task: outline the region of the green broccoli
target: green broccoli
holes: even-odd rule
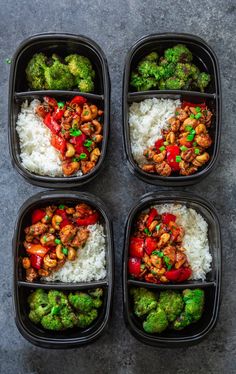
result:
[[[200,90],[202,92],[204,92],[205,87],[206,88],[210,81],[210,75],[204,72],[203,72],[199,74],[196,82],[197,86]]]
[[[165,82],[165,85],[166,89],[173,90],[179,90],[184,87],[185,82],[182,80],[178,78],[174,77],[172,77],[168,78]]]
[[[203,312],[204,302],[204,291],[199,289],[189,290],[191,289],[187,289],[183,291],[183,300],[185,304],[185,306],[184,310],[180,315],[175,321],[173,325],[174,329],[179,330],[180,330],[184,328],[192,323],[197,322],[201,317]]]
[[[168,326],[168,320],[165,311],[158,306],[159,307],[155,310],[151,311],[148,315],[146,319],[143,323],[143,327],[146,332],[149,333],[160,333],[164,331]]]
[[[158,82],[158,86],[159,90],[165,90],[166,88],[166,84],[164,79],[162,79]]]
[[[165,59],[169,62],[177,63],[180,62],[191,62],[193,58],[192,54],[186,46],[182,44],[178,44],[171,48],[168,48],[164,53]]]
[[[61,320],[61,322],[64,328],[73,328],[76,324],[77,326],[78,321],[76,316],[74,312],[73,312],[71,307],[66,305],[62,307],[59,313],[59,316]]]
[[[44,73],[47,66],[47,60],[46,56],[42,53],[38,53],[33,55],[26,68],[26,76],[30,86],[30,88],[38,90],[43,89],[45,86],[45,77]]]
[[[74,78],[69,69],[67,65],[63,64],[60,60],[57,55],[53,54],[52,57],[52,63],[51,65],[46,67],[45,70],[45,78],[46,82],[45,87],[46,89],[57,90],[66,90],[64,89],[71,90],[74,85]]]
[[[138,90],[136,91],[144,91],[149,90],[153,88],[157,87],[157,82],[155,78],[147,78],[143,77],[136,73],[132,73],[131,76],[131,82],[130,84]]]
[[[92,65],[89,59],[86,57],[77,54],[73,54],[66,57],[65,60],[68,64],[68,67],[71,73],[72,74],[76,77],[78,77],[82,79],[85,79],[89,77],[93,78],[95,77],[95,73],[93,69]]]
[[[30,306],[31,311],[35,312],[31,314],[30,318],[32,321],[31,317],[34,319],[40,319],[46,314],[50,312],[51,306],[49,302],[47,293],[42,289],[37,289],[37,290],[30,294],[30,296],[28,298],[28,302]]]
[[[82,292],[77,292],[73,294],[71,292],[68,297],[70,304],[77,310],[85,313],[91,311],[91,310],[94,306],[93,299],[91,296],[86,293]]]
[[[59,306],[68,305],[68,301],[67,297],[62,291],[54,290],[50,290],[48,293],[48,300],[52,307],[53,306]]]
[[[134,313],[139,317],[141,317],[147,314],[151,311],[157,307],[157,298],[156,294],[149,290],[145,288],[132,288],[129,293],[133,296],[134,302]]]
[[[175,76],[180,79],[184,81],[188,81],[187,80],[191,73],[191,64],[187,63],[177,63],[175,70]]]
[[[146,59],[145,60],[157,62],[159,56],[158,56],[157,52],[153,52],[155,51],[152,52],[145,56],[146,57],[142,60]]]
[[[155,62],[143,59],[138,65],[138,71],[143,77],[147,77],[154,76],[155,73],[158,66]]]
[[[46,315],[42,318],[41,323],[44,328],[48,330],[52,330],[57,331],[63,330],[63,325],[60,318],[58,316],[50,314],[49,314],[47,315]]]
[[[94,83],[91,77],[90,76],[85,79],[81,79],[77,77],[76,80],[76,84],[78,85],[79,91],[84,92],[93,92],[94,90]]]
[[[165,311],[168,321],[173,322],[176,318],[182,311],[184,307],[184,303],[181,294],[171,290],[167,290],[160,293],[160,296],[158,305]]]
[[[103,295],[103,289],[101,288],[95,288],[97,289],[92,289],[88,291],[88,294],[94,298],[101,298]]]
[[[190,64],[190,76],[194,79],[192,80],[197,80],[200,73],[200,72],[199,68],[195,65],[194,64]]]
[[[38,315],[36,311],[35,310],[31,310],[29,314],[29,318],[32,322],[36,324],[40,323],[40,322],[42,318],[42,316]]]
[[[88,326],[97,318],[98,314],[97,309],[91,309],[89,312],[85,313],[81,313],[77,314],[77,320],[78,318],[77,326],[81,328],[84,328]]]

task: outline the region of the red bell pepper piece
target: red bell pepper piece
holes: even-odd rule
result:
[[[64,219],[63,220],[60,224],[60,229],[61,229],[66,226],[69,225],[71,225],[73,223],[66,218]]]
[[[154,238],[150,237],[147,237],[145,240],[145,250],[148,255],[152,255],[151,254],[157,247],[157,242]]]
[[[90,155],[88,150],[84,145],[84,143],[87,138],[85,134],[83,132],[82,134],[76,137],[72,137],[70,141],[70,143],[74,144],[74,148],[75,148],[77,154],[85,153],[89,158],[89,154]]]
[[[130,256],[135,257],[141,258],[143,257],[144,243],[144,239],[136,237],[131,237],[130,242],[129,250]]]
[[[182,108],[182,109],[186,107],[186,106],[193,107],[199,107],[203,110],[206,109],[206,104],[205,102],[201,103],[193,103],[185,101],[183,101],[181,106]]]
[[[63,219],[67,219],[67,212],[66,214],[65,210],[61,209],[56,209],[55,213],[56,215],[60,215]]]
[[[52,98],[48,96],[44,96],[43,98],[46,103],[50,106],[52,107],[56,107],[57,106],[57,102],[56,99]]]
[[[55,212],[55,214],[61,216],[63,220],[62,221],[60,224],[60,229],[61,229],[67,225],[69,225],[73,223],[68,219],[67,212],[66,214],[65,210],[61,209],[57,209]]]
[[[175,269],[168,271],[164,274],[166,278],[170,281],[175,282],[182,282],[186,280],[191,276],[192,272],[193,271],[189,268],[187,268],[181,267],[183,268]]]
[[[160,153],[161,152],[159,148],[163,146],[164,144],[164,140],[163,139],[159,139],[155,142],[155,146],[158,153]]]
[[[132,257],[128,259],[128,271],[131,276],[138,277],[140,275],[141,271],[141,260],[140,258]]]
[[[70,104],[75,104],[82,105],[87,102],[87,99],[81,96],[76,96],[71,100]]]
[[[168,224],[172,221],[175,222],[176,220],[176,216],[172,214],[168,213],[163,213],[162,216],[162,221],[164,224]]]
[[[31,255],[37,255],[41,257],[44,257],[49,250],[50,248],[46,246],[42,246],[41,244],[29,244],[26,250],[27,253]]]
[[[64,109],[60,109],[57,107],[54,112],[52,116],[54,120],[58,121],[59,119],[60,121],[63,116],[65,112],[65,111]]]
[[[53,134],[52,133],[51,140],[51,145],[55,148],[61,153],[65,153],[67,147],[66,144],[66,140],[57,135]]]
[[[149,227],[151,223],[152,223],[154,219],[158,214],[157,210],[154,208],[152,208],[149,213],[149,217],[147,221],[147,227]]]
[[[76,221],[78,226],[86,226],[96,224],[99,219],[99,214],[100,213],[96,212],[87,217],[83,218],[78,218]]]
[[[34,224],[40,221],[41,221],[41,219],[45,217],[46,214],[45,211],[44,211],[40,209],[37,209],[33,211],[31,221],[32,219],[32,224]]]
[[[61,127],[53,118],[49,112],[45,117],[43,123],[44,121],[44,123],[50,130],[53,134],[57,134],[61,129]]]
[[[31,266],[34,268],[39,270],[42,266],[43,258],[38,255],[35,255],[33,253],[30,257]]]
[[[176,156],[180,155],[180,150],[178,146],[176,145],[170,145],[166,147],[167,153],[167,162],[173,171],[178,171],[180,169],[179,164],[180,163],[176,162]]]

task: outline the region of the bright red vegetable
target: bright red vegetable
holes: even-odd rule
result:
[[[66,140],[57,135],[53,134],[52,133],[51,140],[51,145],[55,148],[61,153],[65,153],[67,147],[66,144]]]
[[[64,219],[63,220],[60,224],[60,229],[61,229],[66,226],[69,225],[71,225],[73,223],[66,218]]]
[[[46,103],[50,106],[53,107],[57,106],[57,102],[56,99],[52,98],[53,97],[44,96],[43,98]]]
[[[170,145],[166,147],[167,153],[167,162],[173,171],[176,171],[180,170],[179,164],[180,163],[176,162],[176,156],[180,155],[180,150],[178,146],[176,145]]]
[[[87,99],[81,96],[76,96],[71,100],[70,104],[75,104],[73,103],[80,105],[82,105],[87,102]]]
[[[87,138],[85,134],[83,132],[82,134],[76,137],[72,137],[70,141],[73,144],[77,154],[85,153],[88,157],[89,156],[89,152],[87,148],[83,145],[85,141]]]
[[[163,213],[162,216],[162,222],[165,224],[169,224],[171,221],[174,222],[176,221],[176,216],[172,214],[168,213]]]
[[[151,237],[147,237],[145,240],[145,250],[148,255],[150,255],[157,247],[157,243],[156,239],[155,239]]]
[[[82,226],[86,226],[96,224],[99,219],[99,214],[98,212],[94,212],[93,214],[87,217],[83,218],[79,218],[76,220],[77,224],[77,225]]]
[[[67,212],[66,214],[65,210],[61,209],[56,209],[55,213],[56,215],[60,215],[63,219],[67,219]]]
[[[130,256],[135,257],[141,258],[143,257],[144,243],[144,239],[136,237],[131,237],[130,242],[129,250]]]
[[[201,103],[193,103],[185,101],[183,101],[181,106],[182,108],[182,109],[186,107],[186,106],[193,107],[199,107],[204,110],[206,108],[206,104],[205,102]]]
[[[41,209],[37,209],[33,211],[32,216],[32,224],[34,224],[40,221],[41,221],[41,219],[45,217],[46,213],[42,210]]]
[[[63,116],[65,112],[65,111],[64,109],[60,109],[57,107],[54,112],[52,116],[54,120],[58,121],[59,119],[60,121]]]
[[[155,208],[151,208],[153,209],[150,209],[148,221],[147,219],[147,227],[149,227],[151,223],[152,223],[154,219],[158,214],[157,210]]]
[[[155,142],[155,146],[158,153],[160,153],[161,152],[159,148],[163,146],[164,144],[164,140],[163,139],[159,139]]]
[[[53,134],[57,134],[61,129],[61,127],[52,117],[50,113],[48,113],[45,117],[43,121],[44,123],[50,130]]]
[[[164,274],[166,278],[170,281],[175,282],[182,282],[186,280],[191,276],[192,272],[190,268],[185,268],[183,267],[179,269],[175,269],[168,271]]]
[[[39,270],[42,267],[43,257],[38,256],[40,255],[34,255],[33,253],[30,257],[31,266],[34,268]]]
[[[30,255],[37,255],[41,257],[44,257],[49,250],[50,248],[46,246],[42,246],[41,244],[29,244],[26,250]]]
[[[129,274],[135,277],[138,277],[141,272],[141,260],[140,258],[132,257],[128,259],[128,270]]]

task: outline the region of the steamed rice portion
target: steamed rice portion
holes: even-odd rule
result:
[[[176,108],[180,106],[181,104],[180,100],[162,99],[153,98],[144,100],[138,103],[134,102],[129,109],[129,118],[130,136],[132,153],[135,160],[141,166],[146,163],[146,159],[143,155],[144,150],[148,147],[153,146],[158,139],[162,137],[161,130],[169,128],[168,119],[175,115]]]
[[[177,217],[176,222],[179,225],[183,226],[185,232],[182,243],[184,248],[186,249],[185,253],[192,269],[192,275],[190,279],[197,280],[205,280],[207,274],[211,269],[212,257],[209,250],[208,233],[208,225],[204,218],[192,208],[188,208],[184,205],[178,204],[166,204],[154,206],[160,214],[167,212],[174,214]]]
[[[42,278],[46,281],[51,281],[72,282],[70,283],[79,282],[85,282],[103,280],[106,276],[106,246],[104,230],[103,225],[97,224],[88,226],[88,230],[90,231],[89,237],[84,247],[77,250],[77,257],[75,261],[66,261],[62,268],[56,272],[52,272],[50,276]]]
[[[39,175],[46,175],[55,177],[63,175],[62,170],[61,161],[59,157],[59,154],[54,147],[50,144],[51,134],[50,130],[44,125],[42,121],[35,113],[35,109],[40,103],[40,101],[35,99],[29,105],[27,100],[23,104],[16,123],[16,129],[19,136],[21,153],[20,154],[22,165],[29,171]]]

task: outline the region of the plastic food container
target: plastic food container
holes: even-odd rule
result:
[[[103,333],[107,326],[110,317],[113,291],[114,262],[113,255],[113,244],[112,225],[107,213],[106,208],[101,200],[91,194],[80,192],[64,191],[53,192],[52,190],[35,195],[27,200],[20,209],[16,223],[13,241],[13,257],[14,279],[14,303],[15,321],[18,329],[23,336],[32,343],[39,346],[47,348],[68,348],[75,347],[92,342],[98,338]],[[22,266],[20,262],[20,258],[23,254],[23,248],[22,244],[23,238],[23,229],[31,223],[30,218],[32,211],[36,208],[47,206],[49,204],[75,204],[80,202],[84,202],[89,204],[99,211],[101,216],[101,222],[104,226],[106,237],[106,253],[107,273],[106,278],[100,281],[81,283],[46,282],[40,281],[32,283],[26,282],[23,278]],[[45,330],[41,327],[32,323],[28,317],[29,309],[27,302],[27,298],[31,290],[42,288],[46,290],[54,289],[61,290],[65,293],[78,290],[88,290],[97,287],[102,287],[104,292],[103,300],[103,306],[98,310],[99,314],[97,319],[88,327],[84,329],[75,328],[66,330],[61,332],[52,332]]]
[[[33,36],[27,39],[20,45],[15,53],[12,61],[9,88],[9,141],[10,153],[13,165],[16,169],[26,180],[32,184],[44,187],[55,188],[69,188],[82,185],[92,180],[98,173],[101,169],[106,155],[109,131],[110,111],[110,83],[108,67],[106,58],[100,47],[93,41],[87,37],[68,34],[49,33],[51,34],[41,34]],[[101,151],[101,155],[95,167],[90,173],[81,176],[61,177],[57,177],[41,176],[33,173],[24,168],[20,159],[20,152],[19,139],[16,130],[16,121],[21,108],[21,105],[25,100],[42,99],[44,95],[54,97],[61,100],[66,98],[70,99],[77,95],[82,95],[101,108],[104,112],[103,137]],[[31,57],[37,52],[43,52],[49,55],[53,53],[63,56],[74,53],[79,53],[89,58],[93,64],[96,74],[94,93],[81,93],[75,90],[70,91],[52,90],[30,91],[26,80],[25,69]]]
[[[144,181],[155,185],[172,186],[179,186],[190,185],[200,181],[210,173],[215,165],[219,154],[221,123],[221,92],[219,66],[217,58],[214,52],[203,40],[196,36],[188,34],[165,33],[163,34],[154,34],[146,36],[140,39],[132,46],[127,55],[125,63],[123,79],[123,125],[124,145],[128,167],[133,174]],[[128,120],[129,106],[134,102],[139,102],[146,99],[154,98],[178,99],[198,103],[205,101],[210,110],[213,112],[213,120],[210,132],[213,142],[212,146],[208,150],[211,157],[210,161],[196,172],[195,174],[187,176],[173,176],[165,177],[155,174],[144,172],[136,163],[132,155]],[[211,81],[205,93],[195,91],[173,90],[154,90],[138,92],[134,92],[129,83],[132,70],[136,67],[138,62],[146,55],[155,50],[161,55],[166,48],[172,47],[179,43],[185,44],[190,50],[194,56],[193,61],[202,71],[208,72],[211,76]]]
[[[185,192],[163,192],[157,193],[150,193],[143,195],[135,206],[130,211],[128,217],[125,230],[125,236],[123,256],[123,292],[124,316],[126,324],[131,333],[139,340],[147,344],[164,347],[178,347],[197,343],[203,339],[213,328],[217,321],[219,311],[221,282],[221,239],[220,226],[216,211],[212,205],[201,198]],[[210,252],[213,258],[212,265],[212,270],[208,273],[205,281],[192,281],[190,280],[180,284],[156,284],[133,280],[129,277],[127,269],[128,262],[129,240],[134,220],[137,215],[144,210],[155,204],[164,204],[166,203],[178,203],[186,205],[189,208],[193,208],[204,217],[208,224],[208,236]],[[205,293],[205,305],[203,315],[199,321],[189,326],[181,331],[167,330],[160,334],[149,334],[144,331],[140,321],[133,312],[133,301],[129,294],[129,290],[131,286],[149,288],[157,292],[168,289],[175,290],[183,290],[187,288],[197,288],[204,289]]]

